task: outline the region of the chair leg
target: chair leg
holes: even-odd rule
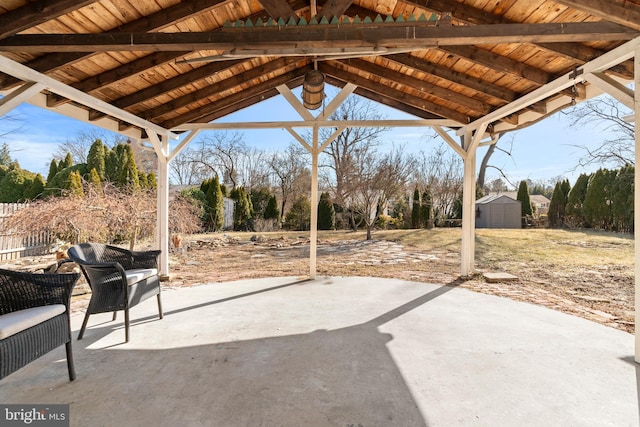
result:
[[[117,316],[117,311],[114,311],[113,314],[112,321],[115,321]]]
[[[127,306],[124,311],[125,319],[125,341],[128,342],[129,342],[129,309]]]
[[[72,350],[72,345],[71,340],[66,343],[66,355],[68,368],[69,378],[70,381],[74,381],[76,377],[74,364]]]
[[[76,339],[81,340],[85,331],[88,321],[88,319],[90,315],[88,311],[85,314],[85,315],[82,326],[79,332],[78,338]]]
[[[163,319],[163,312],[162,307],[160,294],[157,295],[157,299],[159,314],[159,319]]]

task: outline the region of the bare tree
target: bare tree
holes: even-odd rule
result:
[[[355,167],[350,178],[350,186],[354,189],[347,201],[350,208],[353,212],[357,213],[367,230],[366,239],[370,240],[372,236],[372,229],[381,213],[381,209],[386,206],[389,200],[405,192],[407,187],[408,181],[413,172],[414,162],[413,158],[404,153],[404,147],[394,147],[389,153],[383,154],[372,148],[357,152],[353,163]]]
[[[443,143],[438,146],[428,153],[422,151],[418,154],[418,158],[416,164],[416,181],[421,188],[429,187],[432,194],[432,201],[434,212],[434,218],[436,221],[452,217],[456,200],[459,196],[462,190],[463,182],[463,166],[462,159]]]
[[[333,194],[335,202],[348,209],[348,202],[358,189],[358,184],[354,179],[354,174],[357,175],[362,166],[358,162],[368,158],[367,153],[379,145],[381,135],[388,129],[379,127],[363,128],[347,128],[326,147],[321,164],[324,184]],[[356,96],[350,96],[330,118],[337,120],[378,120],[383,118],[377,111],[373,103]],[[327,140],[336,129],[324,128],[320,133],[320,141]],[[356,227],[351,216],[351,225]]]
[[[620,103],[610,96],[604,96],[581,103],[568,113],[571,119],[571,126],[583,126],[596,127],[605,132],[609,133],[612,137],[603,141],[598,147],[592,148],[582,145],[575,145],[586,152],[579,160],[578,166],[584,166],[593,164],[618,168],[628,164],[634,165],[635,142],[634,138],[635,124],[624,119],[626,115],[632,114],[629,110],[622,111]]]
[[[172,181],[180,185],[198,185],[206,179],[214,176],[218,176],[218,173],[211,161],[207,156],[207,151],[203,144],[201,143],[193,148],[189,147],[182,150],[169,164]]]
[[[308,192],[310,188],[309,153],[297,143],[290,143],[284,152],[278,152],[274,153],[269,161],[269,165],[273,173],[274,186],[278,187],[280,191],[280,222],[281,224],[289,201],[295,200],[296,196],[303,191]]]

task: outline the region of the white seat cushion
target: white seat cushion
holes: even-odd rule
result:
[[[4,339],[54,317],[65,312],[67,308],[62,304],[49,305],[31,308],[5,314],[0,316],[0,339]]]
[[[126,270],[125,272],[127,283],[128,285],[132,285],[140,281],[152,276],[157,275],[157,269],[153,268],[151,269],[138,269]]]

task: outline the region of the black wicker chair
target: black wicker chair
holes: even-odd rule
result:
[[[82,339],[90,314],[112,312],[115,321],[117,310],[124,310],[125,316],[125,341],[129,342],[129,308],[153,296],[157,296],[159,319],[163,318],[162,308],[160,296],[160,283],[158,271],[158,257],[161,251],[157,250],[140,252],[134,252],[114,246],[92,243],[85,243],[72,246],[67,252],[68,257],[80,266],[92,291],[90,300],[78,338]]]
[[[76,379],[72,353],[70,319],[70,302],[72,290],[80,275],[76,273],[62,274],[38,274],[0,269],[0,379],[5,377],[59,346],[65,343],[69,381]]]

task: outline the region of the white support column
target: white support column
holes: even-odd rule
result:
[[[169,134],[163,135],[162,141],[155,133],[148,131],[149,137],[156,150],[158,162],[157,193],[157,222],[156,239],[158,247],[161,251],[160,260],[160,276],[166,278],[169,274],[169,176],[169,162],[168,158],[169,148]]]
[[[477,149],[487,127],[487,123],[483,123],[474,131],[467,131],[464,135],[464,148],[467,155],[463,158],[464,163],[463,199],[462,208],[462,231],[461,254],[461,276],[469,276],[475,273],[475,205],[476,183],[476,157]]]
[[[634,203],[634,238],[635,260],[635,361],[640,364],[640,265],[640,134],[638,127],[640,124],[640,46],[635,52],[634,66],[635,74],[635,83],[634,88],[635,92],[634,99],[635,139],[635,150]]]
[[[475,255],[475,188],[476,180],[475,176],[476,170],[476,147],[471,144],[473,136],[471,132],[467,132],[464,136],[464,145],[466,149],[466,155],[464,158],[463,199],[462,208],[462,230],[461,253],[461,277],[469,276],[474,273]]]
[[[316,259],[317,255],[318,217],[318,157],[320,153],[318,140],[319,138],[319,130],[318,126],[313,126],[313,137],[311,154],[312,158],[311,177],[311,213],[310,236],[310,279],[316,279],[317,261]]]

